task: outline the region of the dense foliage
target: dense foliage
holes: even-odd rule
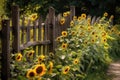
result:
[[[104,69],[105,71],[108,65],[112,60],[110,57],[109,50],[111,50],[113,40],[115,43],[118,36],[119,38],[120,34],[120,33],[116,26],[113,26],[110,24],[114,16],[112,15],[109,19],[108,17],[108,13],[104,13],[104,15],[100,18],[98,18],[95,22],[91,22],[93,21],[91,17],[86,18],[86,14],[82,13],[81,16],[77,17],[78,16],[74,16],[72,21],[70,23],[69,27],[66,31],[62,31],[62,32],[60,36],[56,38],[56,41],[58,45],[55,51],[57,53],[50,52],[49,55],[45,55],[45,53],[43,53],[39,55],[37,53],[36,58],[33,57],[35,53],[33,49],[32,48],[28,48],[23,51],[24,52],[13,54],[11,55],[12,59],[11,66],[11,72],[12,80],[16,79],[23,80],[31,79],[36,80],[36,79],[41,80],[94,80],[93,74],[94,76],[96,75],[97,76],[97,80],[103,80],[103,79],[107,80],[108,79],[103,76],[105,76]],[[61,25],[65,24],[66,16],[68,16],[64,14],[67,14],[70,12],[67,12],[63,13],[63,17],[60,19],[60,23]],[[102,76],[99,74],[103,74]]]
[[[88,14],[93,15],[101,16],[105,11],[109,13],[109,14],[113,14],[118,20],[120,16],[119,17],[120,12],[119,14],[120,7],[119,5],[120,1],[118,0],[98,0],[100,1],[92,0],[24,0],[26,1],[20,0],[5,0],[5,7],[7,15],[10,15],[11,7],[12,5],[16,4],[20,6],[20,10],[21,14],[26,14],[26,13],[30,14],[35,12],[39,13],[44,16],[46,16],[49,6],[53,6],[56,10],[56,13],[60,13],[68,10],[71,5],[77,6],[76,7],[76,14],[79,15],[84,12]]]

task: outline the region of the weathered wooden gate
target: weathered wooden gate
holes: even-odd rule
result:
[[[2,22],[1,39],[2,46],[1,61],[1,79],[4,80],[9,80],[10,78],[10,57],[11,53],[16,53],[20,52],[28,47],[32,46],[35,51],[36,54],[41,54],[41,52],[45,54],[49,54],[49,52],[54,52],[56,45],[55,39],[59,36],[60,36],[62,31],[67,29],[69,26],[70,22],[75,14],[75,7],[73,6],[70,7],[70,15],[66,17],[65,18],[65,22],[62,26],[60,23],[60,18],[61,20],[62,16],[60,13],[58,16],[55,16],[55,12],[54,8],[50,7],[49,10],[49,12],[44,22],[41,17],[36,20],[32,26],[31,26],[28,21],[28,25],[26,27],[24,24],[24,17],[22,21],[23,24],[20,27],[19,22],[19,7],[17,6],[12,6],[12,15],[11,22],[12,20],[12,25],[10,25],[10,20],[3,20]],[[32,35],[33,40],[32,42],[30,36],[31,36],[30,32],[31,28],[33,30]],[[40,50],[43,49],[42,51]],[[37,50],[39,51],[36,51]]]

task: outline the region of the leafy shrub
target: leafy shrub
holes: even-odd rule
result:
[[[55,50],[56,53],[54,53],[50,52],[49,55],[44,55],[44,53],[40,55],[36,55],[36,58],[33,57],[34,53],[35,52],[31,49],[27,49],[23,51],[23,53],[12,54],[13,58],[11,66],[11,74],[13,78],[19,78],[19,80],[26,80],[28,77],[28,79],[37,80],[35,79],[42,80],[86,80],[88,77],[90,73],[97,72],[98,70],[98,72],[105,69],[108,64],[112,61],[109,55],[109,51],[108,50],[110,47],[112,41],[115,40],[114,36],[112,36],[112,29],[109,29],[112,27],[111,22],[111,21],[113,18],[113,16],[112,16],[108,19],[107,20],[108,14],[109,13],[105,13],[102,18],[98,19],[94,22],[93,21],[90,17],[86,17],[86,14],[80,14],[82,15],[77,18],[75,15],[70,23],[70,29],[69,27],[66,31],[62,31],[61,36],[57,37],[56,41],[57,43],[57,47]],[[63,15],[62,21],[60,20],[61,25],[65,23],[64,17]]]

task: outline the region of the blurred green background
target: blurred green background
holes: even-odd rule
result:
[[[4,0],[0,0],[0,15],[4,14],[4,7],[3,9],[4,5]]]
[[[113,22],[118,23],[120,23],[120,4],[119,6],[120,0],[5,0],[5,11],[8,16],[10,16],[11,6],[11,5],[15,5],[15,4],[19,5],[20,9],[20,13],[23,14],[29,14],[35,12],[36,12],[44,16],[45,17],[48,12],[48,10],[49,6],[53,6],[55,8],[56,14],[61,13],[65,11],[69,10],[69,8],[71,5],[76,6],[76,15],[79,15],[84,12],[87,14],[89,14],[93,16],[103,16],[101,15],[105,12],[107,12],[111,15],[114,15],[115,17],[115,21]]]

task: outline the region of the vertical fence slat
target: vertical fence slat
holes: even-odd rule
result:
[[[33,41],[36,41],[36,29],[37,25],[36,24],[37,22],[35,20],[33,28]],[[33,47],[33,48],[35,52],[36,53],[36,46]],[[36,55],[36,54],[34,54],[34,58]]]
[[[22,23],[21,27],[22,25],[21,36],[21,43],[24,44],[24,39],[25,27],[24,29],[25,25],[25,22],[24,24],[25,20],[25,17],[23,16]]]
[[[13,33],[14,37],[13,41],[13,45],[12,48],[13,46],[13,51],[18,52],[20,51],[20,33],[19,20],[19,7],[17,6],[12,6],[12,21]]]
[[[45,37],[46,35],[46,40],[49,40],[48,36],[49,38],[49,30],[48,17],[50,15],[47,15],[46,17],[45,24],[46,33]],[[49,45],[46,45],[46,52],[49,53]]]
[[[26,43],[30,41],[30,19],[28,22],[26,33]]]
[[[10,80],[10,21],[8,20],[3,20],[2,23],[2,56],[1,54],[2,58],[1,63],[2,61],[1,75],[2,80]]]
[[[41,41],[41,27],[42,21],[42,17],[39,17],[39,18],[38,22],[39,20],[38,25],[38,41]],[[38,55],[42,54],[41,53],[41,45],[38,45]]]
[[[55,11],[53,7],[50,7],[49,10],[49,40],[51,41],[49,49],[50,52],[54,52],[55,44],[55,35],[54,37],[55,31],[54,32],[55,24]]]
[[[74,15],[75,17],[75,6],[70,6],[70,20],[74,19],[73,18]]]

